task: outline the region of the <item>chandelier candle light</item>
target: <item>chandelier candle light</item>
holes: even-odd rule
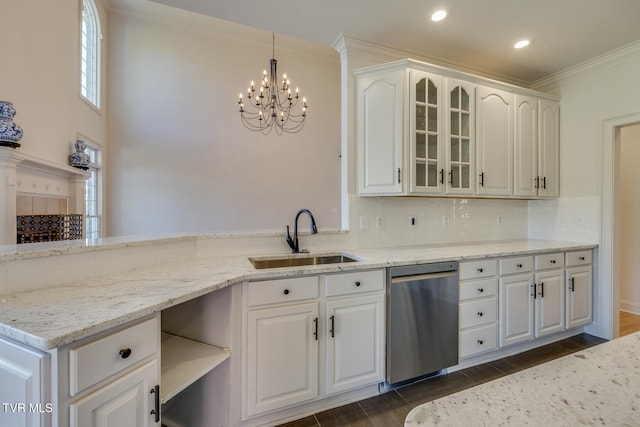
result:
[[[277,134],[299,132],[304,126],[307,108],[306,98],[302,97],[302,104],[301,111],[297,115],[294,110],[300,100],[298,87],[293,95],[290,83],[285,73],[279,85],[277,79],[277,62],[275,58],[275,37],[273,33],[273,55],[270,61],[270,75],[264,69],[260,88],[256,88],[253,80],[247,91],[247,99],[246,110],[242,92],[240,93],[238,103],[240,107],[239,111],[244,126],[253,131],[259,131],[265,135],[275,129]]]

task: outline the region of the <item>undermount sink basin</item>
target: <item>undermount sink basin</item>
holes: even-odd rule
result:
[[[317,255],[305,254],[285,256],[269,257],[257,257],[249,258],[249,260],[256,269],[263,269],[288,267],[329,264],[335,264],[360,261],[360,260],[350,255],[342,253],[335,254],[329,254]]]

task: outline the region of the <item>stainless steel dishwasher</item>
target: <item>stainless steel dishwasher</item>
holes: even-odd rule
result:
[[[458,309],[459,305],[458,262],[443,262],[430,264],[389,268],[387,286],[387,337],[386,378],[388,384],[395,384],[427,375],[458,364]]]

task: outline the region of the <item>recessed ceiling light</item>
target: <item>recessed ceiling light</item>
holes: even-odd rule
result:
[[[519,49],[521,49],[528,46],[530,43],[531,42],[527,39],[517,41],[514,45],[514,48]]]
[[[441,21],[446,18],[447,14],[448,13],[444,10],[436,10],[431,16],[431,20],[435,22],[437,22]]]

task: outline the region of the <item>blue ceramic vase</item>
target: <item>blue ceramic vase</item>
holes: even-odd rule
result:
[[[7,101],[0,101],[0,146],[7,146],[16,148],[21,145],[17,142],[23,137],[23,131],[20,126],[13,122],[13,119],[16,114],[16,111],[11,102]]]

